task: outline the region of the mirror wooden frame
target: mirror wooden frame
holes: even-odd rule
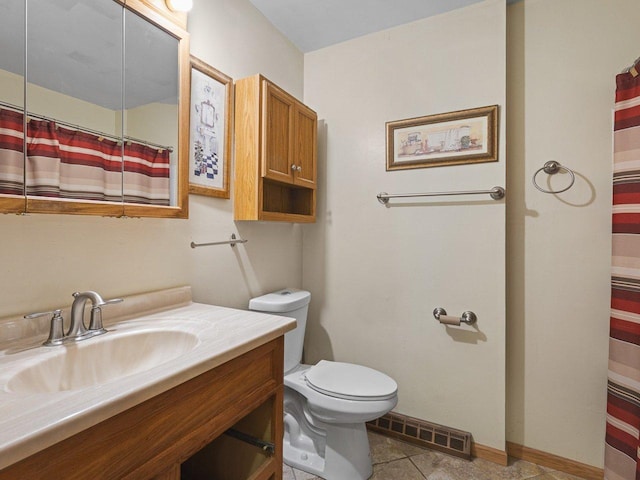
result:
[[[24,197],[11,195],[0,196],[0,213],[31,213],[76,214],[87,215],[168,218],[188,218],[188,198],[189,190],[188,171],[189,113],[190,91],[190,52],[188,32],[178,24],[174,14],[158,2],[147,0],[126,0],[126,4],[119,0],[113,0],[166,32],[178,40],[178,63],[179,87],[178,110],[178,162],[177,202],[176,206],[154,206],[130,203],[115,203],[29,197],[25,193]]]
[[[20,214],[25,213],[26,207],[26,197],[24,196],[2,195],[4,196],[0,196],[0,213],[11,213]]]

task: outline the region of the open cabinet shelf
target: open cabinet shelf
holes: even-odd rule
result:
[[[223,434],[218,437],[192,456],[181,465],[181,480],[271,480],[276,478],[276,468],[282,469],[281,461],[279,466],[275,455],[256,445],[227,434]],[[273,422],[273,416],[275,397],[273,397],[230,427],[235,431],[247,436],[273,445],[274,435]]]

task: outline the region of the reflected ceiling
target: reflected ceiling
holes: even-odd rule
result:
[[[28,0],[30,15],[28,40],[29,54],[29,81],[42,87],[80,99],[113,110],[120,110],[122,105],[122,9],[115,1],[95,0]],[[178,78],[174,71],[177,57],[177,41],[157,28],[147,29],[136,26],[127,29],[127,49],[129,57],[135,59],[136,69],[128,74],[125,108],[130,108],[154,102],[175,104]],[[3,18],[20,19],[14,22],[3,22],[4,28],[0,29],[0,43],[3,47],[3,52],[0,56],[0,68],[19,75],[24,73],[24,3],[19,1],[0,2],[0,14]],[[76,30],[84,33],[84,41],[79,42],[64,25],[76,25]],[[136,23],[136,15],[129,11],[129,23]],[[174,51],[175,58],[164,58],[167,51]],[[50,73],[55,71],[64,72],[64,78]],[[138,52],[156,52],[158,55],[143,55]],[[45,25],[46,29],[40,30],[37,25]]]

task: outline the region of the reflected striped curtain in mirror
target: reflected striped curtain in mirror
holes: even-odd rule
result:
[[[0,166],[0,194],[5,195],[11,195],[24,196],[24,176],[23,139],[23,117],[21,113],[5,109],[0,109]]]
[[[0,108],[0,194],[24,195],[23,183],[26,177],[26,194],[30,196],[48,197],[81,200],[134,203],[166,206],[170,204],[170,151],[131,141],[122,142],[79,130],[62,127],[55,122],[30,118],[27,125],[27,149],[26,164],[23,156],[23,113]]]

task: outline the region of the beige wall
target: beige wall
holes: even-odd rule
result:
[[[318,223],[303,228],[303,286],[312,293],[305,359],[312,362],[325,358],[364,364],[389,374],[400,384],[397,412],[472,432],[475,442],[504,451],[505,433],[505,203],[478,197],[433,199],[411,206],[384,208],[375,197],[381,191],[396,193],[429,191],[486,189],[505,183],[504,130],[503,109],[500,162],[391,172],[385,172],[385,122],[435,113],[505,103],[505,46],[506,10],[504,0],[488,0],[472,6],[349,41],[305,55],[305,102],[317,111],[321,120],[320,134]],[[455,316],[472,309],[480,317],[476,329],[447,328],[436,322],[431,313],[439,305]]]
[[[508,353],[507,440],[601,467],[604,441],[609,310],[612,114],[616,75],[639,55],[640,31],[637,27],[640,5],[636,0],[526,0],[508,7],[508,192]],[[557,196],[539,193],[530,182],[534,172],[552,158],[576,170],[575,187]],[[556,188],[567,184],[567,174],[550,182]],[[539,182],[547,185],[544,173]]]
[[[193,284],[195,300],[216,304],[245,308],[250,296],[288,285],[301,286],[301,229],[289,224],[237,224],[233,222],[232,201],[191,195],[190,220],[126,219],[52,215],[0,215],[0,264],[2,268],[0,279],[0,317],[21,314],[72,303],[71,292],[92,288],[109,297],[185,284]],[[262,72],[299,97],[303,93],[303,55],[254,9],[248,0],[213,0],[205,2],[196,2],[189,25],[192,53],[234,78]],[[250,240],[246,245],[232,249],[226,245],[191,250],[189,243],[226,240],[233,231]]]
[[[178,119],[178,112],[177,105],[173,104],[165,104],[155,102],[133,108],[127,109],[124,113],[126,129],[123,135],[135,138],[142,139],[161,145],[173,146],[175,151],[177,145]]]
[[[617,0],[611,3],[577,0],[527,0],[508,7],[508,104],[507,331],[507,440],[597,466],[602,466],[605,413],[610,261],[611,125],[615,74],[636,58],[639,33],[633,22],[640,15],[640,4],[632,0]],[[337,91],[335,78],[350,83],[350,105],[361,106],[376,99],[376,106],[365,106],[365,114],[326,119],[320,158],[328,158],[320,173],[326,177],[327,191],[320,196],[321,224],[304,229],[304,285],[322,295],[321,303],[313,307],[307,349],[310,360],[329,356],[362,361],[384,370],[405,356],[387,346],[394,341],[404,351],[408,345],[396,338],[397,318],[390,324],[383,314],[398,310],[397,302],[408,296],[403,279],[414,280],[412,275],[389,276],[388,264],[379,269],[380,258],[390,252],[396,261],[407,243],[396,235],[390,242],[377,226],[375,216],[362,226],[357,222],[371,207],[366,197],[376,190],[391,189],[389,179],[379,172],[366,174],[384,146],[370,124],[402,94],[383,90],[396,82],[398,73],[377,64],[373,49],[388,64],[389,57],[368,37],[307,55],[305,79],[306,99],[310,104],[321,89],[316,82],[331,82],[333,93]],[[531,185],[531,175],[551,158],[567,164],[576,170],[577,182],[571,190],[559,196],[541,194]],[[363,59],[356,65],[365,68],[361,78],[343,62],[350,47],[358,50]],[[333,145],[332,129],[354,133],[351,144]],[[373,77],[366,78],[367,62],[372,62],[387,83],[370,85]],[[341,108],[325,98],[315,106],[323,118],[328,110]],[[414,410],[412,405],[408,410],[425,419],[434,419],[430,409]],[[423,315],[422,299],[404,313]],[[332,80],[317,72],[317,63],[336,74]],[[369,278],[351,273],[358,261]],[[557,175],[551,185],[561,187],[567,175]],[[382,298],[376,307],[366,306],[377,292]],[[421,324],[399,325],[404,335]],[[377,247],[367,243],[370,236],[382,239]],[[401,234],[402,221],[388,226]],[[353,224],[350,231],[345,217],[351,210]],[[371,191],[353,193],[371,184]],[[407,409],[407,402],[401,400],[399,410]],[[345,198],[340,192],[349,189],[352,193]],[[351,173],[352,164],[357,163],[357,173]],[[413,190],[424,190],[424,181]],[[466,385],[460,391],[472,395]],[[406,373],[395,375],[404,381]]]
[[[246,308],[250,297],[287,286],[300,288],[302,281],[301,229],[299,225],[263,222],[233,222],[233,200],[222,200],[193,194],[190,198],[190,238],[197,242],[204,242],[228,239],[230,234],[235,231],[250,242],[234,249],[226,246],[203,247],[190,252],[190,279],[196,300],[231,307]],[[189,30],[192,34],[191,49],[192,54],[235,79],[261,73],[298,98],[303,98],[303,55],[254,8],[248,0],[213,0],[204,2],[194,2],[194,8],[189,15]]]
[[[0,97],[0,100],[10,103],[16,106],[21,106],[24,102],[24,77],[4,70],[0,69],[0,88],[2,93]]]

